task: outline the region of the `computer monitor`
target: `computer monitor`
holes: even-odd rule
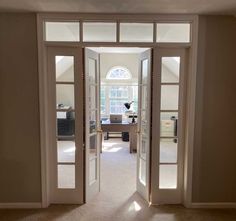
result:
[[[120,114],[110,114],[110,123],[122,123],[122,115]]]

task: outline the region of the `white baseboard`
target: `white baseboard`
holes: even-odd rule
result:
[[[192,204],[188,205],[188,208],[210,208],[208,209],[213,208],[219,209],[222,208],[236,208],[236,203],[230,202],[217,202],[213,203],[209,202],[204,202],[206,203],[190,203]]]
[[[3,208],[7,209],[11,209],[26,208],[42,208],[42,206],[41,202],[30,202],[26,203],[20,202],[16,202],[18,203],[0,203],[0,208],[3,209]]]

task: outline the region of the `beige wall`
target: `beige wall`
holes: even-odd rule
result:
[[[236,202],[236,109],[236,17],[210,16],[203,16],[200,18],[199,45],[197,88],[196,121],[195,138],[194,165],[193,182],[193,200],[196,202]]]
[[[0,202],[41,202],[40,158],[39,123],[39,109],[38,86],[37,57],[36,14],[0,14],[0,105],[0,113],[1,117],[0,130]]]

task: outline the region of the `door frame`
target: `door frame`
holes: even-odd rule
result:
[[[47,95],[48,91],[47,72],[47,46],[52,46],[79,47],[83,48],[88,47],[103,47],[107,46],[114,47],[139,47],[160,48],[164,47],[169,48],[189,48],[189,53],[188,57],[189,65],[187,72],[188,73],[186,93],[187,94],[186,101],[185,137],[184,170],[184,179],[183,202],[184,206],[189,207],[193,206],[192,197],[192,182],[193,160],[194,138],[195,116],[196,81],[197,67],[198,31],[198,23],[199,19],[197,15],[138,15],[140,14],[132,15],[129,14],[125,15],[119,14],[115,15],[97,14],[60,13],[59,13],[38,13],[37,18],[38,55],[39,92],[40,130],[41,167],[41,190],[42,194],[41,207],[45,208],[49,206],[49,177],[47,153],[49,148],[48,137],[48,118],[47,109],[49,108]],[[190,22],[192,25],[191,35],[192,43],[136,43],[138,42],[123,43],[119,42],[119,32],[117,35],[117,39],[118,41],[113,43],[109,42],[48,42],[44,41],[44,34],[45,32],[44,21],[60,21],[77,20],[80,19],[80,28],[82,29],[82,22],[90,20],[93,21],[113,21],[119,23],[120,21],[129,22],[159,22]],[[153,36],[156,37],[156,27],[154,24],[154,31]],[[80,39],[82,39],[82,31],[80,33]],[[84,65],[82,63],[80,67]]]

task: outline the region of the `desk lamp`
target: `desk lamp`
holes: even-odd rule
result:
[[[124,106],[129,110],[131,106],[131,104],[135,101],[131,101],[131,102],[124,103]],[[134,112],[133,113],[132,123],[135,123]]]

